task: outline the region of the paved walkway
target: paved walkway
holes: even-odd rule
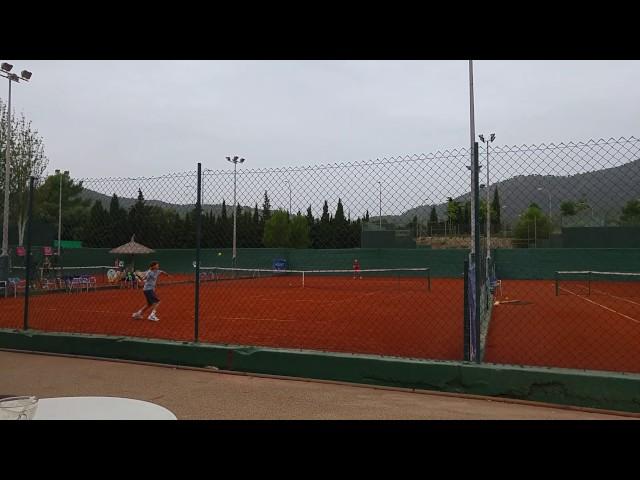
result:
[[[129,363],[0,351],[0,395],[23,395],[32,394],[40,397],[73,396],[118,396],[150,401],[171,409],[179,419],[444,419],[624,419],[629,417],[488,400],[484,398],[465,398],[449,395],[388,390],[365,387],[309,381],[288,380]]]

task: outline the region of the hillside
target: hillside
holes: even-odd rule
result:
[[[501,181],[491,186],[490,195],[492,199],[496,185],[499,191],[503,221],[511,223],[533,202],[537,203],[547,214],[549,210],[549,191],[551,203],[551,213],[554,218],[558,217],[561,203],[568,200],[578,201],[584,199],[594,209],[582,212],[579,217],[565,218],[565,225],[577,220],[600,224],[615,221],[620,214],[622,207],[631,199],[640,197],[640,160],[636,160],[620,166],[579,174],[564,176],[520,175]],[[383,219],[396,224],[407,224],[416,214],[423,222],[428,218],[432,205],[421,205],[394,216],[383,215]],[[147,200],[146,204],[174,210],[182,215],[193,209],[193,205],[174,204],[156,200]],[[112,197],[85,188],[81,196],[92,201],[99,200],[107,210]],[[214,215],[221,215],[221,204],[205,204],[202,209],[207,213],[212,211]],[[127,209],[135,203],[135,198],[119,197],[120,205]],[[440,220],[446,216],[446,203],[435,205]],[[470,193],[453,198],[461,203],[470,199]],[[378,216],[370,215],[371,222],[377,221]],[[243,210],[249,209],[253,210],[254,206],[242,206]],[[232,210],[227,206],[228,215]],[[482,199],[486,195],[483,190]],[[539,186],[545,190],[539,191]]]
[[[161,207],[165,209],[171,209],[175,211],[180,215],[184,215],[195,208],[195,205],[174,204],[156,200],[145,200],[146,205]],[[85,188],[80,196],[93,202],[100,201],[105,209],[109,209],[111,198],[110,196]],[[208,213],[212,211],[215,216],[221,215],[222,204],[202,204],[203,212]],[[120,206],[128,210],[136,202],[136,198],[118,197]],[[254,206],[241,206],[243,210],[250,209],[253,211]],[[230,217],[232,213],[231,206],[227,205],[227,212]]]
[[[560,203],[569,200],[577,201],[583,199],[592,206],[595,223],[600,223],[617,219],[623,206],[631,199],[640,197],[640,160],[636,160],[620,166],[569,176],[545,176],[537,175],[517,176],[491,185],[490,194],[491,200],[497,184],[502,208],[502,219],[512,223],[532,202],[537,203],[546,214],[549,210],[549,191],[550,195],[552,216],[557,217],[560,212]],[[432,205],[423,205],[411,209],[398,216],[382,216],[391,222],[398,223],[408,223],[415,214],[424,219],[428,218]],[[443,218],[446,211],[446,204],[435,205],[439,218]],[[470,193],[454,198],[458,201],[464,202],[470,199]],[[588,210],[581,215],[589,218],[592,214]],[[544,191],[539,191],[537,187],[542,187]],[[482,189],[482,198],[485,194]]]

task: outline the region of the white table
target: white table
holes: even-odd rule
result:
[[[177,420],[176,416],[166,408],[149,402],[133,399],[114,397],[99,397],[75,397],[43,398],[39,399],[34,420]]]

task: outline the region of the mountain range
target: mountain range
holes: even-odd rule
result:
[[[519,175],[499,182],[490,186],[490,200],[493,201],[494,189],[498,189],[501,207],[501,217],[503,221],[512,222],[533,203],[538,204],[546,215],[550,213],[554,218],[559,215],[561,203],[567,201],[584,201],[592,208],[581,214],[594,217],[600,223],[617,219],[623,206],[630,200],[640,198],[640,159],[616,167],[566,176]],[[382,217],[393,223],[407,223],[416,215],[424,221],[429,217],[432,205],[422,205],[411,209],[398,216]],[[438,217],[442,219],[446,216],[446,203],[435,205]],[[470,200],[470,192],[453,199],[462,202]],[[480,197],[484,199],[487,191],[481,189]]]
[[[496,187],[499,191],[502,221],[512,222],[532,203],[537,203],[547,215],[551,211],[552,218],[560,214],[560,204],[565,201],[584,201],[591,207],[585,214],[602,223],[617,219],[623,206],[630,200],[640,198],[640,159],[616,167],[566,176],[519,175],[496,183],[490,186],[490,199],[492,200]],[[424,223],[428,218],[432,207],[435,206],[439,219],[446,218],[446,202],[435,205],[420,205],[405,211],[399,215],[382,215],[383,219],[396,224],[407,224],[416,214]],[[193,209],[194,205],[174,204],[157,200],[147,200],[146,204],[174,210],[182,215]],[[99,200],[107,210],[111,200],[110,196],[85,188],[80,196],[93,202]],[[212,212],[216,216],[221,214],[222,204],[204,204],[203,212]],[[137,202],[135,198],[119,197],[120,205],[127,209]],[[453,199],[464,203],[470,199],[470,192]],[[254,206],[242,206],[242,210],[249,209],[253,210]],[[482,189],[480,198],[485,198],[486,192]],[[378,217],[371,216],[370,221],[377,220]],[[232,211],[227,204],[229,216]]]

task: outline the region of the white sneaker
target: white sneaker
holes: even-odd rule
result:
[[[159,321],[159,318],[153,313],[149,315],[148,320],[155,321]]]
[[[136,319],[140,319],[142,318],[142,314],[138,313],[140,312],[136,312],[132,314],[132,318]]]

